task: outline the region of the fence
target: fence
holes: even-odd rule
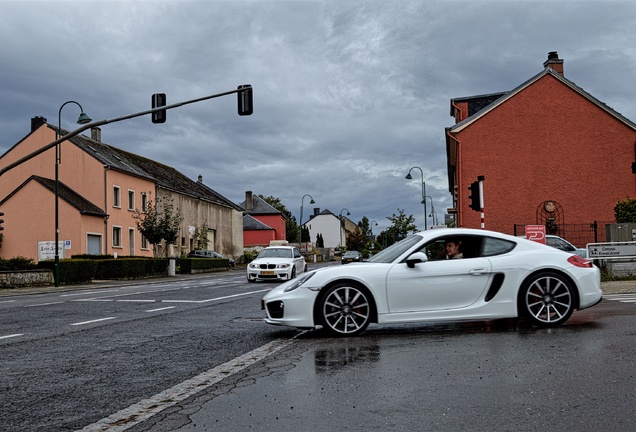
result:
[[[584,249],[588,243],[597,243],[606,241],[606,225],[617,223],[614,221],[595,221],[587,224],[560,224],[550,227],[551,229],[546,228],[546,234],[556,235],[565,239],[576,246]],[[525,226],[536,224],[534,223],[526,224],[514,224],[514,236],[520,236],[525,235]]]

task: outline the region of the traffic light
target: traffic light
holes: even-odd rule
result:
[[[158,93],[152,95],[152,109],[158,108],[166,106],[166,93]],[[159,110],[152,113],[152,123],[165,123],[166,119],[166,109],[162,110]]]
[[[242,91],[237,92],[238,104],[238,114],[241,116],[251,115],[253,112],[253,103],[252,86],[248,84],[246,85],[241,85],[236,88]]]
[[[468,197],[471,201],[470,205],[471,209],[475,210],[476,211],[481,211],[480,196],[480,192],[479,181],[474,181],[476,182],[471,183],[469,189],[471,193]]]
[[[4,226],[3,228],[2,223],[5,221],[2,219],[0,219],[0,231],[5,229],[4,228]],[[5,215],[4,214],[3,212],[0,212],[0,217]]]

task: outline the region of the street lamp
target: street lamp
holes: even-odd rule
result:
[[[348,209],[344,208],[340,211],[339,217],[340,221],[340,248],[342,248],[342,237],[343,225],[342,212],[346,210],[347,211],[346,215],[349,216],[350,214]]]
[[[301,199],[300,218],[300,242],[299,240],[301,250],[302,252],[302,228],[303,208],[303,202],[305,197],[311,197],[310,204],[315,204],[315,202],[313,198],[310,194],[305,194]]]
[[[429,217],[431,217],[433,218],[432,223],[432,225],[437,225],[436,218],[436,213],[435,211],[432,197],[427,195],[427,196],[425,197],[430,199],[431,207],[431,211],[429,215]]]
[[[378,226],[378,223],[374,220],[373,219],[370,223],[370,232],[372,237],[373,237],[373,233],[372,230],[374,225],[377,226]]]
[[[423,204],[424,208],[424,230],[427,230],[427,218],[426,201],[425,196],[426,198],[425,185],[423,171],[420,167],[416,166],[415,166],[409,169],[409,173],[404,177],[409,180],[413,179],[411,175],[411,171],[414,169],[419,169],[421,173],[422,195],[422,199],[421,203]]]
[[[59,177],[60,151],[60,143],[56,144],[55,161],[55,273],[54,277],[55,287],[59,287],[60,283],[59,256]],[[91,122],[92,120],[83,110],[83,109],[79,103],[74,101],[66,101],[60,108],[58,114],[58,128],[56,132],[56,140],[61,137],[61,114],[62,110],[67,104],[72,103],[76,104],[80,109],[81,113],[77,121],[78,124],[86,124]]]

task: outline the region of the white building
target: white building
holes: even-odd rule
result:
[[[336,215],[328,210],[320,211],[320,208],[314,208],[314,214],[310,216],[309,220],[302,225],[309,230],[311,242],[315,245],[318,234],[322,235],[325,248],[335,248],[339,246],[346,247],[346,241],[347,233],[350,233],[357,229],[357,225],[342,214],[343,225],[340,222],[340,215]]]

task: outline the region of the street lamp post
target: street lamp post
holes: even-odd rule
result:
[[[408,173],[405,177],[406,179],[411,180],[412,179],[411,172],[414,168],[420,170],[421,174],[422,194],[422,199],[421,203],[423,204],[424,208],[424,230],[427,230],[427,215],[426,198],[425,184],[424,180],[423,171],[420,167],[416,166],[415,166],[411,168],[410,169]]]
[[[315,204],[315,202],[313,198],[310,194],[305,194],[301,199],[300,218],[300,242],[299,240],[301,250],[302,252],[302,227],[303,211],[303,207],[304,203],[303,202],[305,197],[310,197],[310,204]]]
[[[372,230],[374,225],[377,226],[378,226],[378,223],[374,220],[373,219],[370,223],[370,231],[372,238],[373,236],[373,232]]]
[[[60,283],[59,256],[59,175],[60,153],[60,143],[56,144],[55,159],[55,262],[54,271],[55,269],[54,279],[55,287],[59,287]],[[61,131],[61,114],[63,107],[70,103],[76,104],[80,109],[81,113],[77,121],[78,124],[86,124],[91,122],[92,120],[83,110],[83,109],[79,103],[74,101],[66,101],[60,108],[58,114],[58,128],[56,132],[56,141],[62,136]]]
[[[432,225],[437,225],[436,218],[436,214],[432,197],[427,195],[427,196],[425,197],[430,199],[431,207],[431,211],[429,215],[429,217],[432,217]]]
[[[344,227],[342,216],[342,212],[346,210],[347,211],[346,215],[349,216],[350,214],[348,209],[344,208],[340,211],[339,217],[340,221],[340,248],[342,248],[342,237],[343,225]]]

